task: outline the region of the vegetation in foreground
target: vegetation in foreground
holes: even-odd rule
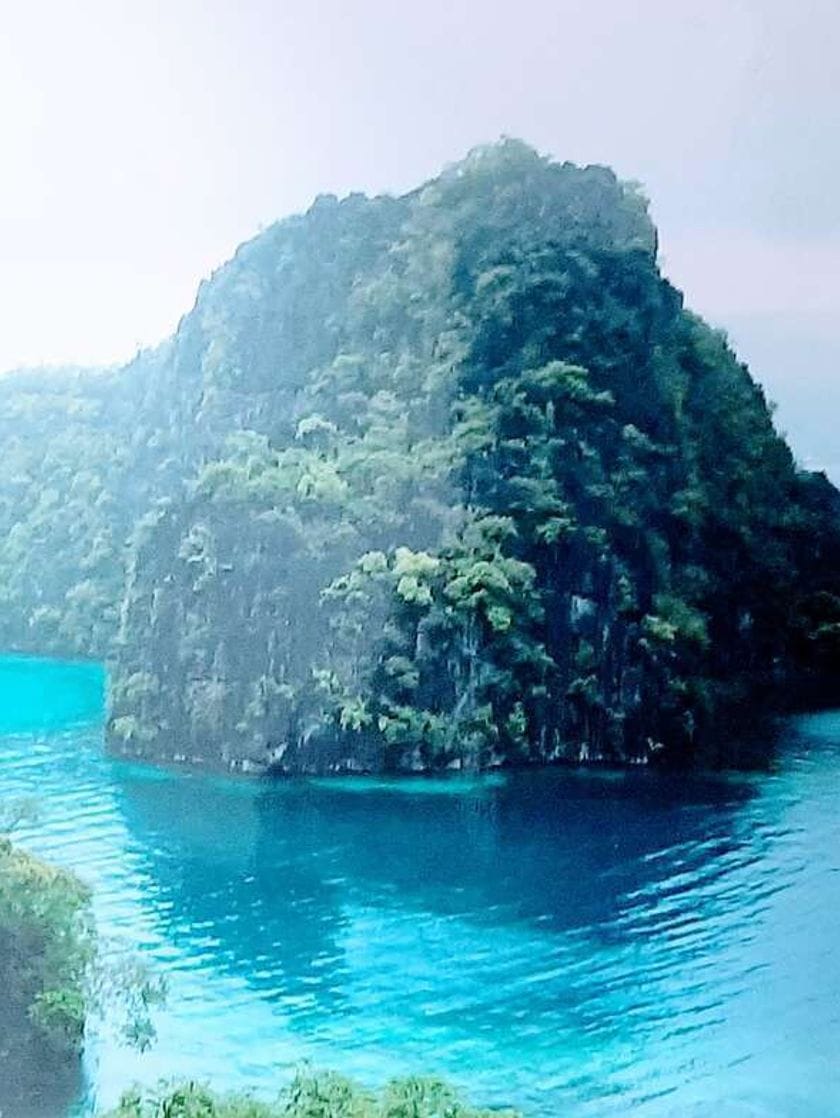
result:
[[[14,846],[6,836],[0,839],[0,1112],[15,1115],[43,1113],[44,1099],[69,1098],[77,1087],[88,1002],[88,985],[96,950],[87,889],[73,875],[50,866]]]
[[[0,869],[0,1114],[36,1116],[48,1113],[70,1099],[79,1086],[86,1025],[94,1015],[104,1014],[121,1025],[126,1042],[144,1049],[154,1036],[149,1010],[163,995],[163,986],[134,961],[120,954],[106,961],[92,918],[89,889],[73,874],[46,863],[14,844],[8,833],[30,810],[17,805],[0,812]]]
[[[12,1012],[0,1017],[0,1027],[8,1028],[15,1011],[26,1016],[44,1044],[57,1049],[77,1051],[81,1048],[85,1020],[87,976],[95,954],[95,942],[89,910],[88,889],[73,875],[48,865],[15,846],[5,837],[0,840],[0,988]]]
[[[105,1118],[519,1118],[515,1111],[478,1109],[466,1103],[452,1087],[437,1079],[413,1077],[393,1080],[379,1092],[366,1091],[350,1080],[334,1073],[298,1073],[290,1085],[273,1103],[260,1101],[246,1095],[228,1095],[216,1094],[204,1086],[191,1083],[177,1086],[166,1086],[155,1092],[132,1090],[124,1095],[119,1106]]]

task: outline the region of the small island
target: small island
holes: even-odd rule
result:
[[[824,476],[800,469],[774,424],[762,392],[720,334],[692,315],[660,269],[646,199],[604,167],[552,162],[516,140],[481,148],[405,197],[319,197],[307,213],[279,222],[246,244],[206,282],[172,339],[118,370],[19,372],[0,381],[0,422],[6,467],[0,483],[0,640],[6,649],[94,658],[108,663],[110,748],[134,757],[282,773],[407,772],[573,762],[739,763],[738,726],[783,705],[837,698],[840,690],[840,496]]]

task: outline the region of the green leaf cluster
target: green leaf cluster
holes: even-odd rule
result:
[[[439,1079],[414,1077],[392,1080],[378,1092],[368,1091],[337,1073],[305,1071],[297,1074],[275,1102],[265,1102],[246,1095],[221,1095],[200,1084],[164,1085],[154,1092],[130,1091],[125,1094],[116,1110],[109,1113],[105,1118],[517,1118],[515,1111],[479,1109],[465,1102],[455,1089]]]

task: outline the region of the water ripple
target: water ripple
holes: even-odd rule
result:
[[[161,1041],[148,1055],[125,1052],[103,1031],[89,1040],[90,1103],[111,1101],[128,1082],[178,1072],[269,1092],[304,1057],[376,1083],[394,1073],[424,1070],[449,1075],[486,1103],[515,1102],[531,1116],[590,1118],[761,1115],[776,1118],[830,1118],[840,1115],[840,1080],[834,1055],[840,1014],[840,953],[832,919],[840,907],[840,815],[835,808],[840,762],[840,715],[811,716],[792,725],[782,767],[771,777],[674,779],[639,773],[615,777],[564,772],[459,782],[301,781],[277,786],[152,770],[107,759],[102,751],[98,697],[89,712],[58,665],[36,669],[55,672],[65,711],[35,726],[30,711],[17,731],[7,715],[0,738],[0,797],[37,797],[41,816],[20,838],[39,853],[75,869],[93,888],[97,921],[106,936],[131,945],[167,975],[171,995],[157,1022]]]

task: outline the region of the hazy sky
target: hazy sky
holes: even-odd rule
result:
[[[840,3],[836,0],[426,0],[418,4],[391,0],[75,0],[0,0],[0,309],[0,368],[44,361],[100,362],[121,359],[168,334],[192,303],[197,282],[262,225],[308,205],[315,193],[408,189],[478,143],[510,133],[563,160],[611,163],[622,177],[642,180],[660,227],[664,267],[695,307],[727,330],[780,407],[779,418],[802,457],[840,472],[840,342]]]

